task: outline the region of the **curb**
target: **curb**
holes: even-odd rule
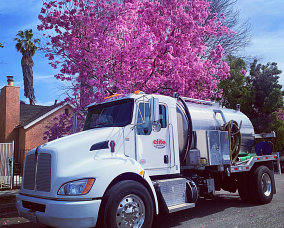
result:
[[[12,203],[6,203],[5,205],[1,205],[0,203],[0,215],[3,214],[12,212],[17,211],[17,209],[15,204],[14,202]]]
[[[16,194],[18,194],[20,190],[16,189],[18,190],[12,190],[0,191],[0,198],[11,197],[12,196],[16,196]]]

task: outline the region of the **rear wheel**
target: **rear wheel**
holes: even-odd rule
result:
[[[129,227],[138,228],[145,228],[151,227],[153,219],[153,204],[152,199],[147,189],[141,184],[137,182],[130,180],[126,180],[118,183],[111,188],[107,193],[104,199],[102,207],[102,227],[119,228],[131,228]]]
[[[273,193],[272,189],[273,183],[274,180],[272,171],[267,168],[269,167],[264,166],[260,166],[254,170],[252,174],[250,179],[251,189],[252,195],[255,203],[264,204],[270,203],[273,197]]]
[[[249,173],[242,173],[238,178],[238,192],[241,198],[244,202],[251,203],[252,201],[252,197],[250,191],[249,177]]]

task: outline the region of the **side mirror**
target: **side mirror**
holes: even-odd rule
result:
[[[160,121],[159,114],[159,100],[156,98],[151,98],[149,99],[150,109],[150,120],[152,124],[152,127],[155,132],[159,132],[161,128],[161,125],[159,119]]]
[[[153,124],[154,123],[159,121],[159,100],[156,98],[151,98],[149,99],[150,109],[150,120]]]

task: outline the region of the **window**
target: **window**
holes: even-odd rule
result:
[[[159,116],[161,127],[162,128],[166,128],[167,126],[167,122],[166,109],[165,105],[159,105]]]
[[[224,120],[221,113],[219,112],[215,112],[215,116],[217,121],[219,124],[219,126],[223,126],[225,124],[224,121]]]
[[[150,135],[152,127],[152,125],[149,118],[150,114],[150,112],[149,103],[139,103],[138,111],[137,124],[137,134],[140,135]]]
[[[127,125],[131,123],[132,118],[133,106],[133,100],[131,99],[124,99],[126,100],[121,100],[97,105],[89,110],[87,116],[85,123],[84,130],[93,129],[93,128],[110,127],[122,127]]]
[[[68,116],[69,114],[69,110],[70,109],[66,108],[65,108],[64,112],[65,110],[65,115]]]
[[[152,128],[152,124],[150,121],[150,112],[149,103],[139,103],[138,115],[137,120],[137,134],[140,135],[150,135]],[[159,119],[161,126],[161,128],[166,128],[167,126],[167,120],[166,109],[165,105],[161,105],[160,103],[159,108]]]

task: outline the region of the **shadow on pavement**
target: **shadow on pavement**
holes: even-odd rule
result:
[[[2,227],[9,228],[49,228],[49,227],[44,225],[31,223],[32,222],[27,222],[25,223],[16,224],[6,225],[2,225]]]
[[[227,194],[229,193],[223,194],[221,192],[216,195],[213,199],[202,199],[204,198],[199,199],[195,208],[190,209],[166,215],[162,215],[157,218],[154,223],[153,228],[168,228],[178,226],[182,223],[191,219],[204,217],[209,215],[213,215],[231,207],[240,208],[249,207],[253,207],[253,205],[247,204],[242,202],[238,194]],[[43,225],[39,224],[35,224],[23,218],[18,217],[17,210],[0,214],[1,219],[0,226],[7,228],[11,227],[20,228],[48,228],[48,226]],[[10,221],[5,224],[4,222],[9,220]]]
[[[154,223],[153,228],[161,228],[159,227],[167,228],[174,227],[179,225],[184,222],[195,218],[199,218],[215,214],[225,210],[225,209],[233,207],[238,208],[253,207],[253,205],[243,202],[240,198],[238,194],[231,194],[225,193],[227,194],[218,194],[212,199],[206,199],[202,198],[198,200],[195,208],[190,209],[170,214],[158,216]]]

